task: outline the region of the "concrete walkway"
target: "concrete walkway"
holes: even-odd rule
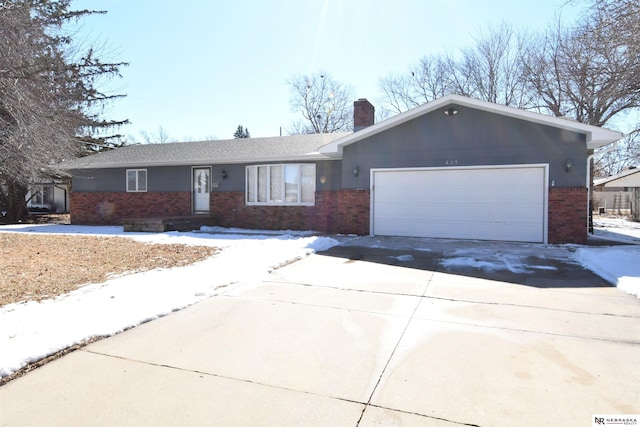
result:
[[[223,426],[321,426],[590,425],[593,414],[640,414],[640,303],[638,299],[607,285],[600,278],[558,257],[545,261],[557,267],[522,273],[483,273],[462,267],[457,270],[442,269],[442,260],[452,248],[446,245],[432,250],[412,251],[416,243],[405,239],[406,248],[360,248],[356,243],[308,257],[274,272],[268,281],[240,286],[191,307],[75,351],[0,388],[0,426],[218,425]],[[513,245],[499,251],[517,251],[523,246]]]

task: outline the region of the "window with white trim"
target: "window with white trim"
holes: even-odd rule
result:
[[[32,192],[31,203],[33,205],[45,205],[53,203],[53,186],[45,185],[39,185],[32,188]]]
[[[246,166],[246,204],[251,205],[304,205],[311,206],[315,204],[315,164],[274,164],[270,165]]]
[[[126,192],[147,192],[147,169],[127,169],[126,172]]]

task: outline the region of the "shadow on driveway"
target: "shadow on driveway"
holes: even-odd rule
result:
[[[568,245],[552,245],[525,243],[495,242],[392,237],[366,236],[352,239],[319,254],[347,259],[458,275],[499,281],[541,288],[579,288],[612,287],[610,283],[581,265],[572,256],[576,246]]]

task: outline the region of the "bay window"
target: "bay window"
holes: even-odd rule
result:
[[[315,204],[315,164],[274,164],[270,165],[246,166],[246,203],[250,205],[304,205],[311,206]]]

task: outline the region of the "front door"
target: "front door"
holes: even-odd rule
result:
[[[193,190],[192,194],[193,204],[193,211],[194,215],[205,214],[210,214],[210,185],[211,168],[193,168]]]

